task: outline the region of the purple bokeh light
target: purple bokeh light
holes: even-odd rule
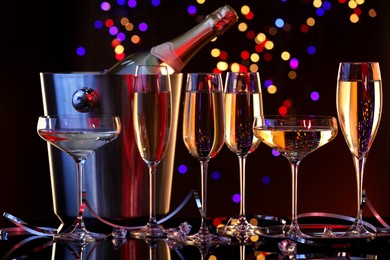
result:
[[[240,194],[234,194],[232,197],[233,202],[235,203],[239,203],[241,200],[241,198]]]
[[[178,171],[181,175],[182,174],[186,174],[188,170],[188,167],[184,164],[180,165],[179,164]]]

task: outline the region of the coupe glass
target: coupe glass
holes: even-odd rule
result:
[[[362,213],[360,208],[362,202],[363,174],[369,150],[377,133],[382,112],[382,90],[380,68],[378,62],[343,62],[339,65],[336,100],[338,117],[343,135],[352,155],[356,174],[357,186],[357,220],[350,229],[344,236],[355,237],[369,237],[375,235],[364,228],[362,221]]]
[[[288,237],[296,239],[307,237],[299,228],[297,216],[297,195],[298,173],[298,168],[303,158],[307,155],[334,139],[337,134],[338,130],[337,122],[336,118],[329,116],[305,115],[274,116],[262,116],[254,118],[253,129],[255,136],[267,145],[281,153],[289,161],[292,174],[292,210],[291,223],[289,229],[285,235]]]
[[[88,117],[85,115],[59,115],[57,116],[42,116],[38,118],[37,131],[39,136],[46,141],[71,156],[75,161],[77,168],[78,202],[79,213],[76,219],[72,225],[67,231],[55,235],[54,239],[68,242],[87,243],[105,239],[107,235],[98,233],[91,232],[86,229],[83,219],[83,214],[85,207],[85,203],[83,200],[83,176],[84,164],[89,155],[96,151],[99,148],[107,144],[117,138],[121,130],[120,118],[113,116],[96,116]]]
[[[226,237],[216,235],[210,231],[206,222],[207,212],[207,178],[208,164],[210,159],[216,156],[223,146],[224,142],[224,123],[223,100],[223,87],[221,75],[216,73],[188,73],[185,88],[185,94],[183,118],[183,139],[186,147],[191,155],[199,160],[201,168],[201,207],[202,215],[200,228],[198,233],[188,236],[186,242],[196,244],[201,244],[205,242],[211,244],[220,244],[227,243],[231,240]]]
[[[252,225],[247,221],[245,209],[245,178],[246,176],[245,167],[247,155],[255,150],[260,143],[260,140],[254,136],[252,128],[254,117],[263,115],[263,107],[260,78],[259,73],[245,72],[227,72],[224,91],[225,95],[224,103],[225,113],[225,142],[228,148],[237,155],[239,160],[240,192],[241,199],[240,202],[240,212],[236,223],[229,225],[225,228],[225,233],[232,236],[245,240],[251,236],[255,235],[254,230],[258,227]]]
[[[157,224],[156,217],[156,170],[166,151],[170,136],[171,120],[171,85],[167,66],[144,65],[136,66],[134,89],[133,120],[134,129],[136,141],[140,155],[147,165],[149,169],[149,218],[148,222],[143,228],[131,231],[131,235],[138,238],[165,238],[167,234],[165,230]]]

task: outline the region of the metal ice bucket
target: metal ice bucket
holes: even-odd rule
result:
[[[122,133],[117,139],[103,147],[99,148],[95,153],[88,157],[85,164],[84,185],[88,201],[99,216],[124,224],[131,220],[148,216],[148,174],[146,163],[141,159],[136,144],[133,129],[132,115],[133,75],[107,75],[99,73],[91,73],[77,72],[75,73],[40,73],[44,115],[83,113],[87,115],[106,114],[120,116],[122,124]],[[53,195],[54,212],[63,223],[74,219],[77,214],[77,178],[75,162],[69,155],[48,144],[48,150],[52,193]],[[171,137],[165,157],[160,163],[158,167],[156,188],[157,214],[162,215],[169,212],[172,180],[180,97],[183,75],[174,73],[171,77],[172,87],[172,118]],[[94,218],[88,210],[84,213],[87,218]]]

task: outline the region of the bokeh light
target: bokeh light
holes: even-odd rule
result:
[[[186,174],[188,170],[188,168],[185,164],[181,164],[180,166],[179,164],[178,171],[180,174]]]
[[[101,9],[104,11],[108,11],[112,8],[111,7],[110,3],[106,2],[102,2],[101,5]]]
[[[276,157],[279,156],[280,156],[280,152],[274,149],[272,149],[272,155]]]
[[[197,8],[195,6],[191,5],[189,6],[188,6],[187,10],[188,14],[193,15],[195,15],[197,11]]]
[[[86,49],[83,47],[81,46],[77,48],[76,51],[77,55],[80,56],[84,56],[86,53]]]
[[[263,175],[262,180],[263,185],[269,185],[271,181],[271,178],[268,176],[264,176]]]
[[[317,91],[313,91],[310,96],[310,98],[314,101],[318,101],[320,97],[319,93]]]
[[[240,194],[234,194],[232,197],[233,202],[235,203],[239,203],[241,200],[241,198]]]
[[[138,27],[139,27],[139,30],[143,32],[147,30],[148,28],[148,27],[147,23],[143,22],[141,23],[140,23]]]
[[[128,0],[127,4],[130,8],[134,8],[138,5],[137,4],[136,0]]]
[[[221,173],[218,171],[213,171],[211,174],[212,179],[215,180],[219,180],[221,177]]]
[[[308,65],[321,50],[315,41],[314,35],[322,23],[329,19],[338,12],[346,22],[355,24],[367,20],[362,18],[374,18],[378,16],[377,10],[369,5],[368,1],[360,0],[341,0],[333,1],[327,0],[299,1],[302,12],[291,19],[289,7],[294,1],[280,0],[283,4],[279,5],[281,9],[267,17],[267,24],[259,26],[257,19],[261,17],[256,8],[258,3],[247,1],[238,5],[239,22],[229,30],[235,30],[242,37],[234,50],[227,50],[221,41],[216,36],[206,48],[210,48],[207,53],[212,59],[213,72],[240,71],[261,72],[264,86],[263,97],[264,101],[270,94],[279,101],[271,113],[278,113],[284,115],[296,111],[287,89],[306,78]],[[121,0],[109,1],[100,1],[97,7],[99,13],[93,24],[93,28],[107,34],[116,60],[121,60],[136,49],[151,46],[141,46],[149,35],[147,31],[157,30],[166,25],[151,22],[153,17],[144,16],[141,20],[136,14],[144,8],[145,3],[135,0]],[[205,9],[210,2],[202,0],[184,2],[176,12],[182,12],[197,23],[203,20],[206,15]],[[301,97],[309,101],[319,101],[320,93],[315,83],[304,83],[308,91]],[[155,10],[161,8],[161,0],[151,0],[147,3]],[[79,57],[86,56],[87,50],[79,44],[75,52]],[[181,163],[176,170],[180,174],[189,173],[186,163]],[[214,170],[211,174],[212,180],[220,180],[222,171]],[[263,185],[268,185],[270,181],[270,176],[264,176],[260,178]],[[279,152],[272,150],[272,156],[280,156]],[[236,193],[236,204],[240,198]],[[289,82],[295,81],[294,84],[285,84]],[[343,8],[338,8],[341,4]]]

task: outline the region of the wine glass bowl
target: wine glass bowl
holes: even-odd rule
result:
[[[351,227],[344,236],[347,237],[372,237],[375,235],[363,226],[361,206],[363,197],[363,174],[368,154],[378,130],[382,112],[382,103],[383,96],[382,91],[380,67],[378,62],[340,62],[339,67],[337,85],[336,101],[338,118],[343,135],[353,158],[357,183],[357,220]]]
[[[98,116],[88,117],[84,115],[60,115],[56,116],[43,116],[39,117],[37,127],[37,132],[40,137],[55,147],[68,154],[72,157],[76,164],[77,168],[78,202],[78,216],[70,228],[64,232],[55,235],[53,239],[64,241],[82,243],[89,243],[105,239],[107,235],[98,233],[91,232],[86,229],[83,218],[83,214],[85,206],[83,199],[83,176],[84,164],[89,155],[96,151],[96,150],[117,138],[121,131],[121,125],[119,117],[109,116]]]
[[[167,233],[157,222],[156,217],[156,172],[157,166],[164,156],[169,142],[172,117],[171,102],[171,87],[170,78],[167,66],[153,65],[139,65],[136,69],[134,87],[133,123],[136,142],[140,155],[149,168],[149,218],[148,222],[143,228],[131,231],[131,235],[138,238],[161,238],[166,237]]]
[[[297,196],[298,174],[298,167],[304,157],[326,144],[335,138],[338,132],[338,127],[336,118],[329,116],[305,115],[289,115],[285,116],[269,115],[254,118],[253,129],[254,133],[263,143],[276,150],[287,159],[290,164],[292,175],[292,206],[291,223],[289,229],[286,234],[279,234],[285,236],[292,238],[301,238],[309,236],[301,232],[298,224],[297,211]]]
[[[260,145],[260,140],[254,134],[252,130],[253,121],[255,117],[263,115],[263,107],[261,87],[260,77],[258,72],[227,72],[224,89],[225,99],[224,98],[225,121],[225,144],[232,152],[236,154],[239,160],[240,192],[240,212],[238,217],[236,223],[231,223],[224,228],[223,232],[231,236],[237,237],[241,240],[245,240],[251,236],[255,235],[254,231],[257,227],[252,225],[247,221],[245,209],[245,185],[246,171],[245,167],[248,154],[252,153]]]

